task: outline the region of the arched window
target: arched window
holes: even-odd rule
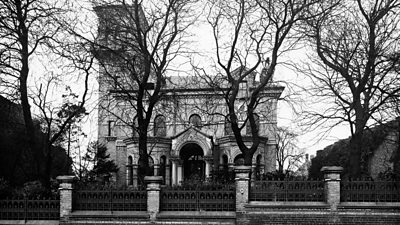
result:
[[[253,115],[255,122],[257,130],[257,132],[258,132],[260,125],[260,120],[258,115],[257,114],[253,114]],[[249,119],[246,124],[246,133],[247,135],[251,135],[251,127]]]
[[[166,126],[165,117],[161,115],[158,115],[154,120],[154,136],[163,137],[167,136],[166,135]]]
[[[133,164],[132,166],[133,160],[132,156],[130,156],[128,157],[127,172],[128,172],[127,183],[129,185],[133,185]]]
[[[255,173],[256,173],[255,175],[257,180],[260,180],[262,171],[261,166],[261,164],[262,156],[259,154],[256,159],[256,164]]]
[[[225,135],[232,135],[233,133],[231,125],[227,118],[225,118],[224,131],[225,129]]]
[[[240,154],[236,156],[234,160],[234,164],[235,166],[244,165],[244,158],[243,154]]]
[[[189,120],[190,124],[191,124],[196,127],[199,128],[203,125],[202,124],[201,118],[198,114],[194,114],[190,116]]]

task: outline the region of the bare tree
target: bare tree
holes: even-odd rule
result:
[[[166,83],[166,74],[172,61],[180,54],[184,52],[186,30],[193,22],[193,12],[191,8],[192,0],[144,1],[133,0],[129,1],[119,0],[121,1],[96,1],[94,9],[99,19],[99,35],[94,45],[96,56],[101,66],[100,78],[101,98],[100,106],[105,115],[99,115],[101,119],[110,115],[123,125],[130,127],[132,131],[131,135],[138,135],[139,154],[145,169],[149,173],[148,159],[149,155],[148,146],[148,134],[153,117],[153,113],[164,93],[163,89]]]
[[[234,1],[209,1],[208,22],[212,28],[214,40],[216,47],[214,72],[208,74],[204,69],[196,68],[198,73],[222,98],[227,107],[226,113],[223,115],[229,123],[238,146],[244,157],[244,165],[251,165],[253,156],[259,145],[261,140],[256,114],[269,114],[265,111],[273,112],[272,108],[265,108],[265,103],[275,101],[278,96],[269,96],[268,92],[283,91],[278,87],[272,85],[272,78],[282,54],[294,49],[300,37],[295,28],[300,21],[307,19],[306,11],[318,1],[254,1],[236,0]],[[246,144],[243,129],[248,129],[251,139],[250,144]],[[255,76],[259,72],[259,79]]]
[[[93,60],[87,59],[83,60],[76,58],[89,56],[86,54],[82,55],[82,42],[76,43],[67,42],[68,33],[61,29],[61,24],[67,24],[64,19],[68,18],[68,1],[44,1],[40,0],[24,1],[18,0],[14,1],[0,1],[0,69],[2,84],[2,93],[14,96],[21,104],[23,113],[25,130],[27,135],[29,144],[34,160],[36,171],[36,179],[40,179],[48,188],[50,184],[51,155],[50,150],[52,145],[58,141],[74,118],[79,115],[85,103],[88,86],[88,76]],[[48,99],[52,95],[48,91],[49,85],[55,80],[50,78],[44,86],[38,85],[36,92],[30,86],[35,77],[37,81],[38,75],[34,76],[30,67],[34,59],[44,59],[52,53],[59,53],[62,58],[73,63],[75,69],[84,71],[85,77],[84,86],[85,90],[81,101],[74,110],[69,109],[69,113],[62,118],[60,117],[55,125],[54,113],[58,110],[50,105]],[[38,106],[45,123],[41,124],[46,137],[43,143],[38,137],[42,136],[34,126],[33,117],[34,105]],[[54,73],[43,68],[41,72],[35,71],[41,75]],[[31,97],[34,104],[29,101]]]
[[[300,150],[296,143],[298,135],[288,129],[289,128],[278,127],[276,134],[277,145],[276,152],[276,158],[278,165],[277,171],[279,175],[284,175],[291,171],[294,171],[299,165],[304,156],[304,152]]]
[[[307,21],[306,33],[315,54],[310,55],[311,62],[302,72],[308,74],[312,79],[312,87],[308,87],[311,94],[318,97],[318,101],[329,104],[324,110],[312,111],[307,112],[306,118],[312,118],[309,123],[318,126],[329,121],[335,124],[348,123],[352,135],[350,151],[350,170],[353,176],[357,176],[361,174],[363,135],[365,129],[375,122],[381,123],[394,118],[395,110],[391,105],[395,102],[400,91],[400,76],[395,71],[395,64],[392,59],[399,50],[399,44],[400,0],[345,1],[324,2],[312,10],[317,11],[329,7],[330,9]]]
[[[54,35],[54,29],[44,29],[40,27],[48,22],[51,28],[50,17],[54,16],[59,10],[55,5],[45,4],[40,1],[0,1],[0,35],[2,38],[0,44],[0,70],[2,78],[2,82],[7,84],[7,88],[14,93],[18,93],[19,97],[18,100],[21,102],[26,130],[29,138],[29,144],[35,157],[36,168],[38,176],[40,174],[39,161],[41,158],[41,154],[36,145],[35,132],[29,101],[28,87],[29,67],[29,62],[30,58],[37,48],[45,39],[50,38]]]

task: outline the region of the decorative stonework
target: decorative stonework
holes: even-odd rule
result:
[[[116,136],[109,136],[105,137],[106,141],[109,142],[114,142],[118,139],[117,138]]]
[[[179,156],[178,154],[178,156],[174,155],[173,154],[170,158],[171,161],[174,162],[179,163],[181,160]]]
[[[223,144],[234,143],[232,144],[236,145],[236,140],[234,135],[227,135],[229,136],[224,136],[220,138],[217,139],[217,143],[219,144]],[[268,137],[260,136],[260,144],[264,144],[268,143],[269,138]],[[245,143],[246,142],[252,143],[252,137],[250,136],[244,136],[242,137]]]
[[[179,134],[175,137],[172,140],[172,148],[171,155],[178,156],[179,156],[179,152],[182,148],[185,145],[189,143],[195,143],[199,145],[203,150],[204,156],[207,156],[212,155],[212,148],[213,144],[212,137],[205,134],[193,127],[190,127],[190,128]]]
[[[203,157],[204,161],[211,162],[209,163],[213,162],[214,159],[213,156],[205,156]]]
[[[167,144],[167,145],[171,144],[171,139],[167,137],[156,137],[151,136],[147,137],[147,142],[150,144]],[[123,140],[126,145],[138,144],[139,142],[139,138],[137,137],[131,137]]]

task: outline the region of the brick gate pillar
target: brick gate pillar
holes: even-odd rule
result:
[[[155,220],[157,214],[160,210],[160,186],[162,182],[163,178],[162,176],[147,176],[143,179],[147,185],[147,211],[149,214],[151,220]]]
[[[72,185],[74,178],[74,176],[58,176],[57,179],[60,183],[59,189],[60,195],[60,220],[68,220],[69,217],[72,211],[72,193],[73,189]]]
[[[337,207],[340,202],[340,174],[343,170],[343,168],[338,166],[326,166],[321,168],[321,170],[324,174],[324,184],[325,200],[330,206],[331,210],[337,210]]]
[[[248,203],[249,201],[250,179],[249,174],[250,176],[251,166],[238,166],[234,168],[235,173],[235,177],[236,197],[236,211],[239,212],[243,212],[244,210],[244,205]]]

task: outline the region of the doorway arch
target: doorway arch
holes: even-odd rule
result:
[[[184,145],[180,151],[180,159],[182,160],[183,174],[183,180],[203,180],[205,176],[205,167],[204,154],[203,150],[198,144],[194,143],[189,143]]]

